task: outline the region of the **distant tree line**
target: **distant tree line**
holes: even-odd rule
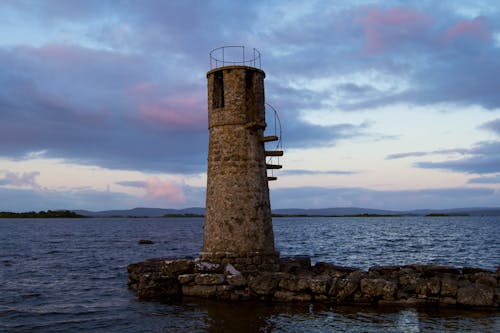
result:
[[[84,216],[68,210],[57,210],[55,211],[49,210],[45,211],[41,211],[37,212],[34,211],[17,213],[13,212],[0,212],[0,218],[81,218],[86,216]]]

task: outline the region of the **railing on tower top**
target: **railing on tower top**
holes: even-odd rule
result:
[[[215,69],[220,67],[240,65],[253,67],[261,69],[261,55],[259,51],[254,48],[250,49],[243,46],[224,46],[211,50],[210,55],[210,70]]]

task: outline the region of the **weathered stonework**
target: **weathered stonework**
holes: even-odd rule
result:
[[[199,260],[180,260],[159,259],[151,260],[129,266],[129,286],[136,291],[140,299],[155,299],[165,301],[179,300],[185,297],[196,297],[235,301],[258,300],[270,302],[316,302],[336,304],[366,305],[467,307],[500,309],[500,285],[497,273],[483,270],[480,272],[453,267],[430,265],[418,265],[374,267],[367,271],[317,262],[312,268],[309,258],[301,257],[296,259],[286,258],[281,259],[279,270],[265,271],[240,272],[230,263],[224,266],[205,263]],[[210,272],[197,270],[197,267],[218,267]]]
[[[231,263],[241,270],[273,269],[269,265],[277,266],[279,255],[275,252],[271,216],[264,143],[261,139],[266,126],[265,117],[264,84],[265,73],[257,68],[245,66],[225,66],[207,72],[208,88],[209,142],[206,210],[203,248],[200,257],[204,260],[221,264]]]

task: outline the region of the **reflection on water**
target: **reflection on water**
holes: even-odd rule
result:
[[[500,328],[500,319],[497,313],[455,311],[457,310],[419,310],[410,308],[404,309],[337,306],[333,307],[317,304],[312,305],[294,304],[266,304],[258,302],[244,303],[225,303],[191,299],[186,302],[184,308],[196,309],[205,317],[202,324],[197,327],[189,327],[193,330],[216,332],[411,332],[498,332]]]
[[[500,332],[500,313],[430,310],[333,307],[319,305],[244,303],[223,303],[188,299],[180,304],[165,304],[153,302],[140,302],[126,286],[128,264],[150,258],[169,256],[173,257],[196,256],[201,246],[203,233],[203,219],[97,219],[19,220],[0,219],[0,332],[264,332]],[[347,266],[367,267],[374,264],[435,263],[462,266],[478,266],[494,270],[500,261],[500,218],[451,218],[308,218],[277,219],[273,221],[277,246],[283,255],[309,254],[313,261],[326,261]],[[156,244],[146,246],[137,244],[139,239],[152,239]]]

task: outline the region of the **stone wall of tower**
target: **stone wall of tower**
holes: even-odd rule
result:
[[[209,147],[208,160],[208,171],[204,241],[201,257],[207,259],[229,257],[236,258],[275,255],[265,156],[264,144],[261,140],[265,127],[264,72],[256,68],[244,66],[226,66],[207,72],[208,86]]]

